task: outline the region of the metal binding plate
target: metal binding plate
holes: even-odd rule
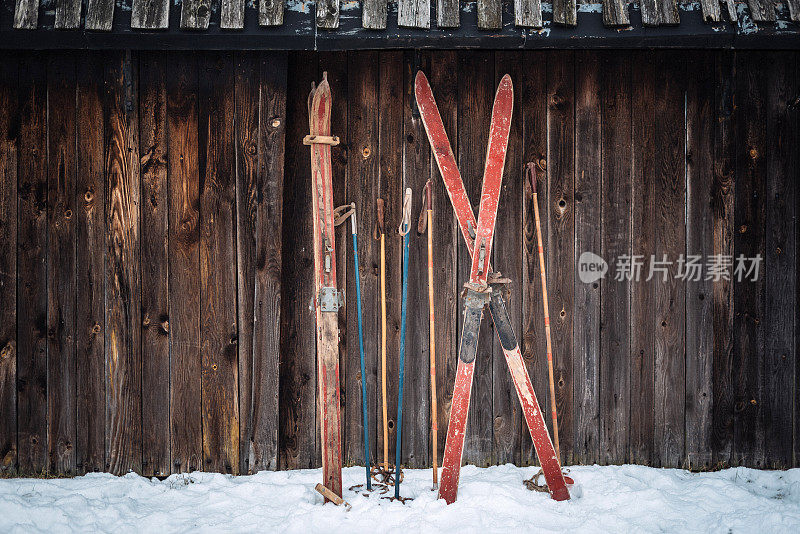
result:
[[[333,287],[323,287],[320,289],[319,298],[320,310],[323,312],[338,312],[343,300],[342,294]]]

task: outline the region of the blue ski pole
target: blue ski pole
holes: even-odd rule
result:
[[[395,498],[400,499],[400,489],[401,475],[400,471],[402,440],[401,436],[402,426],[402,416],[403,394],[405,349],[406,316],[407,306],[407,292],[409,261],[409,250],[411,215],[412,190],[407,187],[403,207],[403,217],[398,231],[403,237],[403,268],[402,291],[401,318],[400,344],[398,398],[397,421],[396,456],[395,467]]]
[[[366,484],[367,490],[371,490],[371,469],[369,455],[369,449],[368,408],[367,403],[365,361],[362,310],[359,269],[358,254],[357,229],[355,209],[355,203],[351,204],[352,211],[351,216],[351,221],[355,275],[359,342],[361,375],[362,403],[362,420],[364,444],[364,457],[366,472]]]

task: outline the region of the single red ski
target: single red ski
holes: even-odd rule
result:
[[[570,498],[559,463],[518,345],[502,294],[503,281],[496,275],[490,278],[491,268],[489,261],[494,221],[494,214],[491,218],[492,231],[488,233],[488,225],[482,220],[477,224],[431,89],[425,74],[418,71],[415,82],[415,97],[436,161],[455,211],[461,231],[473,260],[471,276],[481,275],[493,290],[489,294],[489,307],[526,421],[552,497],[556,501]],[[485,299],[470,303],[471,295],[468,290],[457,374],[446,444],[454,443],[446,448],[439,496],[450,503],[456,499],[463,444],[480,319],[473,308],[478,305],[482,307]],[[495,122],[495,102],[487,159],[487,163],[479,217],[483,216],[484,206],[496,211],[498,198],[487,198],[486,177],[497,171],[498,152],[503,152],[498,171],[501,177],[512,110],[509,106],[505,122],[505,142],[494,144],[493,137],[503,135],[499,122]],[[475,251],[476,240],[479,244],[477,255]],[[445,489],[445,476],[450,479]],[[498,197],[500,181],[497,180]],[[510,77],[507,85],[511,88]]]
[[[338,312],[342,299],[337,287],[331,155],[331,147],[338,144],[338,138],[330,136],[331,94],[326,74],[323,72],[323,80],[309,95],[309,120],[310,134],[302,141],[311,147],[312,201],[314,247],[315,285],[314,306],[316,314],[318,406],[322,453],[323,485],[341,498],[342,492],[339,378],[338,329]]]

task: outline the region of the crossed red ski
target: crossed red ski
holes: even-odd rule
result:
[[[431,89],[424,73],[418,71],[415,83],[415,96],[436,161],[455,211],[464,238],[473,260],[470,281],[470,289],[467,293],[457,372],[445,451],[439,496],[449,503],[455,502],[463,449],[463,444],[480,322],[485,299],[478,298],[479,293],[486,284],[491,269],[489,262],[493,233],[513,104],[513,91],[510,77],[505,75],[498,88],[493,111],[483,188],[477,224]],[[559,500],[569,499],[569,494],[551,441],[517,342],[499,286],[488,281],[495,288],[490,293],[489,307],[515,386],[552,498]],[[475,229],[474,240],[469,229]]]
[[[341,498],[342,492],[339,379],[338,332],[338,302],[339,296],[336,284],[336,273],[331,154],[331,145],[337,142],[330,135],[331,95],[325,72],[322,81],[309,95],[309,120],[310,134],[304,141],[311,149],[313,231],[314,235],[315,293],[314,298],[316,317],[318,402],[322,452],[323,484]]]

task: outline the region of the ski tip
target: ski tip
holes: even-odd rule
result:
[[[422,83],[427,83],[428,81],[426,76],[422,70],[418,70],[415,79],[415,84],[418,85]]]
[[[513,90],[513,83],[511,78],[509,74],[505,74],[501,80],[499,86],[504,88],[507,87]]]

